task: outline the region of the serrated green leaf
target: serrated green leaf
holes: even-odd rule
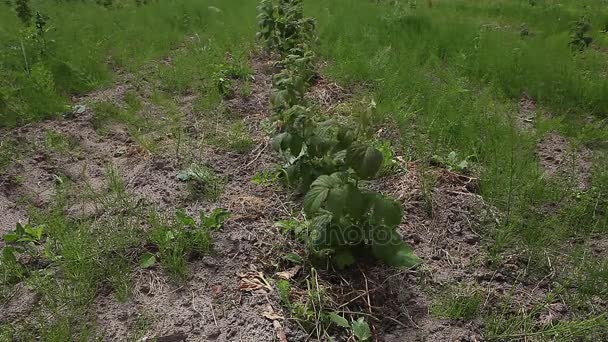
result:
[[[422,262],[422,261],[405,242],[403,242],[400,236],[392,228],[385,226],[380,226],[375,228],[373,233],[372,250],[375,257],[389,265],[399,267],[404,267],[408,268],[417,265]]]
[[[335,312],[330,312],[329,315],[331,321],[341,327],[346,328],[350,328],[350,325],[346,319]]]
[[[329,191],[326,201],[326,206],[325,206],[328,211],[332,212],[335,217],[340,217],[343,213],[348,204],[347,203],[347,192],[346,187],[342,186],[340,187],[334,188]]]
[[[146,269],[151,267],[155,264],[156,260],[156,256],[151,253],[147,252],[140,256],[139,260],[139,264],[141,268]]]
[[[196,225],[196,223],[194,219],[186,214],[183,210],[177,210],[175,213],[175,217],[177,221],[178,222],[184,226],[188,227],[192,227]]]
[[[356,145],[350,147],[347,151],[346,160],[347,164],[354,170],[361,179],[371,179],[376,175],[382,166],[383,158],[382,153],[375,148],[365,145]]]
[[[360,317],[357,321],[353,321],[352,324],[352,328],[353,334],[357,339],[358,341],[363,342],[368,341],[371,337],[371,331],[368,324],[367,323],[363,317]]]
[[[329,175],[323,175],[317,178],[311,185],[309,190],[305,196],[304,201],[304,206],[305,210],[308,214],[312,214],[319,211],[322,207],[328,197],[331,190],[341,186],[343,182],[337,174]]]
[[[398,202],[380,195],[374,198],[374,204],[372,218],[376,223],[382,223],[391,227],[397,226],[401,223],[402,215],[402,211],[401,207]]]

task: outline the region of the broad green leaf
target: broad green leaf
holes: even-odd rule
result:
[[[303,259],[302,257],[295,253],[288,253],[283,256],[283,259],[291,262],[295,264],[302,264],[304,260]]]
[[[3,240],[7,243],[12,243],[16,242],[19,238],[19,235],[15,233],[8,233],[3,236]]]
[[[141,268],[146,269],[151,267],[155,264],[156,260],[156,258],[154,254],[147,252],[140,256],[139,260],[139,264]]]
[[[346,249],[338,249],[333,256],[332,260],[336,266],[340,269],[344,269],[347,266],[349,266],[355,263],[355,259],[351,251],[352,250]]]
[[[32,227],[28,225],[28,226],[25,227],[25,232],[30,236],[36,241],[40,240],[42,236],[43,232],[43,228],[42,226]]]
[[[357,339],[358,341],[363,342],[368,341],[371,337],[371,331],[368,324],[367,323],[363,317],[360,317],[357,321],[353,321],[352,324],[352,328],[353,334]]]
[[[310,189],[305,196],[304,201],[304,205],[305,211],[309,214],[317,212],[323,205],[329,195],[330,191],[342,185],[342,181],[336,173],[331,175],[323,175],[317,178],[311,185]]]
[[[350,147],[347,151],[346,162],[357,174],[362,179],[371,179],[377,174],[381,167],[383,162],[383,157],[381,152],[371,146],[363,145],[356,145]]]
[[[230,212],[224,209],[220,208],[215,208],[208,217],[202,211],[200,216],[202,224],[207,228],[213,230],[220,229],[225,221],[231,216]]]
[[[392,228],[384,226],[379,226],[374,229],[372,245],[372,251],[375,257],[389,265],[399,267],[412,267],[422,262],[420,258],[414,254],[413,250],[408,245],[404,243],[399,235]]]
[[[346,328],[350,328],[350,325],[346,319],[335,312],[330,312],[329,315],[331,321],[341,327]]]
[[[374,207],[372,217],[377,224],[382,222],[386,225],[393,227],[399,225],[401,222],[402,216],[402,212],[401,207],[397,201],[388,198],[381,195],[379,195],[374,198]]]
[[[326,209],[331,212],[332,212],[335,217],[341,217],[347,205],[348,198],[347,197],[347,189],[343,186],[339,186],[341,187],[334,188],[329,191],[326,201]]]
[[[337,135],[338,144],[335,147],[336,150],[344,150],[348,148],[353,143],[354,137],[352,131],[348,129],[344,128],[340,128]]]
[[[186,214],[183,210],[177,210],[175,213],[175,217],[178,222],[184,226],[188,227],[192,227],[196,225],[196,223],[194,219]]]
[[[291,134],[287,132],[283,132],[275,136],[272,141],[272,146],[275,150],[279,151],[283,151],[284,147],[291,138]]]

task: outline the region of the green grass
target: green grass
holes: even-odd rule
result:
[[[571,21],[583,14],[589,14],[595,26],[599,25],[600,17],[593,10],[603,5],[598,1],[588,1],[589,9],[572,1],[564,1],[558,6],[540,1],[533,7],[526,1],[487,1],[479,2],[455,1],[435,1],[430,8],[427,1],[411,7],[390,2],[364,2],[349,0],[340,0],[331,2],[307,1],[309,12],[319,20],[320,51],[329,62],[326,72],[344,83],[363,83],[369,85],[385,124],[392,124],[402,131],[404,150],[412,151],[410,158],[426,161],[433,155],[447,156],[452,150],[460,156],[475,156],[480,169],[482,195],[506,213],[503,229],[513,231],[511,235],[538,247],[548,241],[562,241],[562,237],[585,236],[590,232],[605,232],[607,227],[603,211],[592,214],[597,203],[606,203],[602,194],[607,185],[600,149],[593,188],[581,195],[570,187],[547,180],[537,164],[536,141],[549,130],[556,129],[568,135],[575,141],[592,144],[605,137],[605,130],[599,126],[583,125],[584,115],[593,114],[600,119],[608,113],[606,80],[602,71],[605,66],[605,54],[594,48],[575,54],[569,50],[567,36]],[[516,102],[524,91],[540,100],[539,112],[545,109],[553,111],[558,118],[548,122],[539,117],[537,133],[521,131],[515,124]],[[574,206],[565,206],[555,220],[558,226],[547,224],[545,216],[533,214],[530,209],[565,198],[571,199]],[[508,28],[521,22],[528,22],[537,34],[527,40],[522,40],[518,33]],[[580,231],[574,222],[583,218],[587,229]],[[546,233],[548,229],[559,231],[558,238]],[[358,25],[351,25],[352,18],[358,18]],[[601,34],[593,31],[595,37]]]
[[[481,195],[504,213],[498,228],[482,231],[487,264],[500,269],[504,255],[515,252],[528,261],[527,281],[552,275],[552,289],[545,300],[530,307],[517,307],[505,296],[497,307],[482,307],[483,295],[458,291],[436,297],[430,310],[435,316],[456,319],[484,319],[484,337],[495,340],[522,339],[603,340],[608,327],[607,318],[595,302],[608,300],[608,262],[605,256],[589,255],[589,243],[608,234],[608,177],[606,152],[608,105],[608,34],[601,32],[608,24],[605,0],[548,0],[418,1],[304,0],[308,12],[318,20],[319,42],[315,48],[328,63],[323,72],[348,87],[365,88],[360,96],[378,103],[375,125],[400,130],[401,141],[378,141],[387,162],[397,150],[420,162],[424,207],[433,216],[432,193],[437,180],[429,167],[435,155],[446,159],[453,151],[459,159],[447,167],[457,168],[463,157],[472,156],[474,175],[479,177]],[[69,109],[71,96],[107,87],[127,72],[133,85],[122,101],[87,104],[94,111],[93,125],[101,134],[108,133],[115,123],[126,126],[134,140],[150,152],[170,147],[179,161],[186,145],[199,145],[185,131],[189,124],[201,129],[203,142],[223,150],[249,152],[254,144],[242,119],[225,109],[224,100],[251,92],[248,56],[254,45],[256,1],[206,0],[152,1],[139,7],[131,0],[106,8],[91,1],[31,1],[33,8],[48,16],[44,45],[30,37],[35,31],[23,25],[3,0],[0,7],[0,126],[12,126],[58,116]],[[109,218],[104,220],[74,219],[63,214],[72,199],[69,181],[60,184],[53,208],[32,215],[33,225],[44,225],[45,241],[36,255],[49,266],[40,270],[3,256],[0,260],[0,302],[10,297],[19,281],[35,289],[43,298],[29,320],[13,326],[0,326],[0,339],[91,340],[98,336],[88,308],[100,290],[110,290],[119,301],[128,301],[133,287],[132,273],[144,244],[153,245],[162,269],[179,281],[187,278],[189,255],[210,248],[209,229],[194,229],[173,216],[163,217],[143,211],[126,192],[120,176],[111,168],[107,169],[108,187],[104,193],[82,194],[100,203]],[[580,191],[568,179],[547,179],[539,166],[535,148],[540,137],[555,129],[577,144],[595,149],[591,187]],[[207,168],[199,167],[186,180],[195,196],[215,200],[221,193],[224,181]],[[535,131],[524,131],[516,126],[517,101],[524,92],[538,101],[538,114],[549,110],[554,116],[534,120]],[[568,46],[572,24],[584,15],[592,22],[592,47],[575,53]],[[537,318],[557,298],[570,307],[570,318],[551,325],[540,325]],[[26,150],[10,139],[0,138],[0,174]],[[76,147],[68,136],[48,131],[43,142],[53,152],[66,155]],[[142,336],[153,318],[143,315],[134,330]],[[193,115],[185,117],[179,100],[192,97]],[[306,305],[294,306],[303,318],[315,316]],[[257,176],[256,183],[268,183],[277,178],[270,173]],[[282,283],[281,299],[287,304],[288,284]],[[541,209],[548,204],[558,204],[555,214]],[[150,225],[153,231],[145,237],[141,227]],[[160,137],[172,139],[174,144],[159,144]],[[385,174],[393,172],[393,165],[385,163]]]
[[[0,126],[8,126],[57,115],[65,110],[69,95],[81,93],[109,85],[114,76],[114,70],[133,72],[140,69],[144,64],[168,55],[170,51],[190,42],[197,44],[196,54],[189,53],[184,58],[173,58],[173,67],[157,68],[168,88],[182,90],[205,72],[207,62],[223,63],[224,53],[233,51],[236,58],[243,57],[238,51],[246,51],[253,41],[255,17],[255,2],[205,0],[153,1],[139,7],[133,2],[125,1],[109,9],[99,6],[93,1],[65,2],[33,0],[30,6],[48,17],[45,35],[46,51],[41,53],[41,47],[37,40],[29,38],[34,29],[23,26],[5,0],[0,3],[0,20],[3,24],[0,28],[0,71],[3,76],[0,82]]]
[[[431,307],[429,312],[438,317],[457,319],[471,320],[477,316],[480,310],[480,307],[484,298],[480,290],[468,290],[450,289],[443,294],[438,296]]]
[[[587,304],[583,294],[593,288],[605,288],[608,278],[601,265],[605,265],[605,257],[595,261],[585,269],[577,268],[574,256],[560,260],[563,251],[569,255],[573,246],[583,246],[592,239],[608,234],[606,156],[605,141],[608,136],[604,124],[608,115],[607,42],[605,33],[600,32],[606,20],[606,3],[602,1],[411,1],[407,2],[339,0],[329,2],[310,0],[304,2],[309,14],[318,19],[319,51],[328,62],[325,72],[344,85],[361,84],[366,87],[366,96],[372,96],[378,105],[379,125],[399,129],[402,140],[394,143],[412,159],[425,163],[432,161],[434,155],[447,156],[453,151],[459,156],[474,156],[475,175],[480,178],[481,195],[504,213],[498,228],[484,231],[488,263],[500,267],[503,253],[516,253],[530,259],[528,278],[539,279],[556,270],[550,261],[563,260],[569,272],[557,274],[555,281],[561,284],[573,284],[570,290],[579,303]],[[547,179],[539,165],[535,149],[541,136],[553,130],[560,132],[573,142],[595,148],[592,187],[584,190],[576,189],[568,179]],[[592,23],[593,46],[581,52],[573,52],[568,46],[570,30],[574,21],[585,15]],[[517,103],[524,92],[536,99],[538,104],[535,131],[524,131],[516,125]],[[551,330],[533,329],[543,336],[554,336],[564,329],[592,324],[600,332],[605,320],[583,315],[580,319]],[[460,302],[448,302],[438,306],[447,317],[462,315]],[[557,214],[548,213],[541,208],[548,204],[558,204]],[[573,309],[579,315],[589,310],[586,304]],[[527,25],[530,35],[521,37],[521,24]],[[424,196],[427,208],[431,216],[430,196]],[[544,119],[541,114],[546,111],[552,112],[552,118]],[[432,188],[433,180],[424,181],[424,188]],[[596,295],[605,299],[604,289]]]
[[[30,218],[32,226],[42,228],[43,236],[39,242],[25,244],[25,250],[18,253],[29,256],[36,262],[25,265],[20,265],[19,269],[11,268],[6,253],[0,261],[0,271],[3,290],[8,289],[17,281],[21,281],[40,296],[40,301],[31,313],[29,319],[21,319],[12,332],[17,339],[28,340],[36,336],[48,341],[71,340],[87,340],[92,337],[94,326],[91,320],[82,319],[89,316],[88,309],[100,290],[105,287],[115,294],[118,300],[124,301],[129,297],[132,281],[133,262],[129,257],[131,249],[142,245],[143,238],[141,223],[144,212],[125,194],[122,182],[113,170],[109,169],[107,176],[109,186],[103,193],[98,194],[98,202],[107,212],[114,213],[105,220],[91,221],[74,219],[66,216],[65,209],[71,204],[70,183],[65,182],[57,186],[57,194],[53,200],[54,205],[48,210],[32,212]],[[35,265],[46,265],[41,267]]]

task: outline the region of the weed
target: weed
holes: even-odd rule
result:
[[[48,149],[56,153],[63,155],[71,155],[78,154],[78,147],[79,147],[77,139],[71,136],[68,136],[58,132],[52,131],[47,131],[45,135],[45,143]]]
[[[475,156],[468,156],[463,159],[459,159],[458,155],[455,151],[451,151],[445,158],[434,154],[431,158],[431,163],[447,168],[450,171],[461,173],[469,173],[471,169],[471,160],[475,160]]]
[[[470,290],[460,291],[457,289],[451,289],[442,296],[438,296],[430,309],[432,314],[441,317],[456,319],[472,320],[478,315],[483,297],[478,291]]]
[[[215,127],[215,130],[209,131],[209,135],[206,137],[206,141],[219,148],[233,150],[239,152],[245,152],[251,150],[254,143],[243,121],[239,120],[226,125],[219,125]]]
[[[378,141],[374,143],[374,145],[382,155],[382,165],[379,174],[383,176],[392,174],[399,170],[399,166],[395,158],[395,152],[390,142],[386,141]]]
[[[229,218],[230,214],[226,211],[222,209],[216,209],[208,216],[201,212],[198,223],[193,218],[182,211],[177,211],[174,216],[173,220],[168,224],[164,223],[157,216],[153,221],[153,229],[150,235],[150,242],[158,248],[158,258],[163,265],[172,276],[178,280],[184,280],[187,275],[186,265],[188,257],[193,256],[202,255],[211,249],[211,239],[210,232],[221,229],[225,220]],[[154,260],[148,258],[146,262],[148,267],[152,266]]]
[[[133,287],[133,282],[131,264],[129,260],[122,256],[114,257],[108,266],[107,274],[107,278],[118,301],[124,303],[130,298]]]
[[[178,173],[177,179],[184,182],[187,182],[190,192],[194,198],[207,198],[213,200],[217,199],[222,193],[224,185],[224,181],[221,177],[217,176],[213,170],[204,165],[192,164],[191,167]]]
[[[257,172],[252,178],[252,183],[258,185],[269,186],[275,183],[279,180],[280,175],[280,171],[274,170],[265,170],[263,171]]]

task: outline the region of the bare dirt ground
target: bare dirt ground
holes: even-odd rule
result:
[[[227,106],[241,117],[255,143],[252,152],[238,153],[196,143],[203,132],[193,121],[204,122],[204,113],[195,113],[192,104],[197,95],[180,97],[177,101],[189,125],[189,139],[183,151],[190,159],[206,164],[226,179],[225,189],[216,202],[190,200],[185,184],[175,178],[181,167],[168,149],[152,155],[138,145],[124,125],[114,124],[106,135],[99,134],[92,125],[93,112],[90,104],[101,101],[123,104],[125,93],[136,86],[128,75],[121,76],[115,86],[74,100],[74,104],[87,105],[87,110],[74,118],[41,122],[1,133],[27,146],[27,153],[20,156],[0,179],[0,234],[14,229],[16,222],[27,220],[27,206],[43,209],[51,205],[58,176],[68,177],[79,190],[98,190],[107,186],[105,171],[110,163],[124,179],[128,193],[144,203],[169,213],[183,207],[191,214],[221,206],[232,213],[223,230],[214,234],[215,248],[210,255],[190,262],[191,277],[178,287],[158,268],[137,271],[132,297],[125,303],[119,303],[112,294],[100,291],[92,308],[98,327],[107,341],[124,341],[145,319],[150,321],[142,341],[268,341],[306,341],[309,337],[279,304],[276,288],[266,280],[283,268],[272,263],[287,244],[297,249],[302,247],[280,234],[273,225],[276,220],[289,217],[298,202],[279,186],[254,185],[250,180],[258,172],[271,169],[276,161],[260,123],[268,116],[268,96],[271,84],[272,61],[256,55],[252,60],[254,75],[253,90],[250,96],[238,96],[226,102]],[[423,185],[420,166],[414,163],[401,164],[401,172],[376,180],[372,186],[398,198],[404,205],[405,219],[399,228],[404,238],[424,260],[424,265],[414,270],[397,270],[365,263],[340,274],[330,271],[319,271],[319,281],[339,308],[361,313],[368,318],[377,341],[483,341],[481,322],[438,318],[429,311],[439,294],[465,288],[481,297],[481,310],[496,304],[509,292],[512,301],[525,306],[541,301],[548,290],[549,283],[529,283],[517,281],[525,271],[525,261],[515,257],[498,267],[488,265],[483,246],[483,232],[500,223],[500,213],[476,193],[475,179],[437,168],[429,170],[436,181],[430,190]],[[539,156],[548,173],[557,173],[566,160],[567,143],[557,136],[550,136],[539,144]],[[37,297],[21,287],[14,296],[2,306],[0,320],[22,319],[36,303]],[[321,79],[312,89],[310,98],[329,109],[349,100],[349,94],[333,83]],[[44,142],[48,131],[58,132],[77,142],[79,153],[65,155],[49,151]],[[68,215],[78,219],[104,216],[102,208],[84,198],[68,209]],[[311,276],[305,269],[294,277],[297,283]],[[159,115],[144,105],[143,115]]]

